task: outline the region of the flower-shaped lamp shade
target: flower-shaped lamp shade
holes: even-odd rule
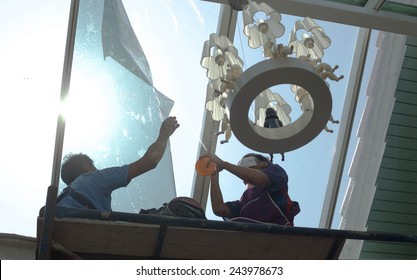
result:
[[[291,85],[291,89],[295,95],[295,101],[300,104],[301,109],[304,113],[305,110],[314,110],[314,105],[310,95],[308,91],[301,87],[297,85]]]
[[[227,96],[227,92],[221,92],[220,90],[221,86],[221,82],[220,79],[216,79],[218,80],[210,81],[207,86],[207,90],[211,96],[211,100],[209,100],[206,104],[206,109],[211,112],[212,119],[216,121],[220,121],[224,118],[224,114],[228,111],[225,104]]]
[[[282,97],[282,96],[277,93],[273,93],[270,89],[266,89],[260,94],[255,98],[255,121],[257,125],[262,126],[264,125],[266,114],[266,108],[273,108],[277,112],[277,116],[284,126],[291,123],[291,119],[289,115],[291,112],[291,107]]]
[[[257,48],[264,45],[267,41],[275,41],[275,39],[280,37],[284,34],[285,30],[285,26],[281,24],[281,14],[274,10],[269,6],[267,4],[263,3],[258,4],[254,2],[250,2],[249,6],[242,12],[243,17],[244,29],[244,33],[248,38],[248,43],[251,48]],[[260,14],[262,13],[266,14],[265,19],[255,19],[255,14]]]
[[[330,46],[331,42],[330,38],[325,34],[323,29],[319,26],[316,23],[312,18],[306,17],[302,21],[298,20],[295,24],[290,36],[289,46],[294,46],[293,51],[296,57],[311,55],[311,59],[321,59],[324,54],[324,50]],[[303,32],[301,36],[303,38],[298,38],[297,36],[299,32]]]
[[[239,58],[237,49],[233,45],[229,39],[225,36],[219,36],[214,33],[210,35],[210,39],[204,42],[204,43],[201,61],[201,66],[207,70],[207,77],[212,80],[225,77],[227,73],[227,68],[235,66],[243,67],[243,60]]]

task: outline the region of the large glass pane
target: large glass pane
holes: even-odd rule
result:
[[[321,215],[331,167],[336,147],[340,125],[329,122],[326,127],[333,132],[323,130],[316,138],[302,147],[284,154],[286,159],[282,160],[280,153],[272,155],[274,162],[280,165],[287,171],[289,178],[289,193],[292,199],[300,202],[301,212],[295,219],[296,226],[318,227]],[[358,32],[356,27],[315,20],[318,25],[323,28],[324,32],[331,40],[331,45],[324,50],[322,61],[332,66],[339,65],[334,74],[339,76],[344,74],[345,78],[337,82],[329,79],[326,81],[331,91],[333,104],[332,113],[335,120],[341,120],[343,107],[347,91],[348,77],[351,72],[352,61]],[[248,38],[243,33],[242,15],[239,13],[234,42],[234,46],[238,49],[240,57],[244,59],[244,71],[264,59],[261,48],[251,49],[248,44]],[[241,144],[237,138],[233,135],[228,143],[217,145],[216,154],[223,159],[236,164],[244,154],[254,151]],[[231,201],[239,199],[245,188],[242,180],[226,172],[221,172],[220,181],[225,201]],[[295,122],[302,113],[300,103],[296,102],[296,97],[289,84],[284,84],[270,88],[274,93],[278,93],[292,108],[290,114],[291,122]],[[276,42],[288,45],[289,34],[297,20],[303,20],[301,18],[283,14],[282,19],[286,32],[282,37],[277,38]],[[214,219],[220,219],[212,216],[210,203],[208,203],[208,216]],[[340,216],[338,212],[333,222],[337,225],[340,220]],[[253,120],[253,105],[249,111],[249,118]],[[255,18],[262,18],[263,13],[255,14]],[[218,143],[225,138],[222,134],[218,139]],[[299,33],[307,32],[304,30],[299,30]],[[302,34],[296,34],[301,38]]]
[[[153,88],[151,71],[146,57],[134,32],[121,1],[100,1],[82,0],[80,3],[69,97],[67,101],[67,119],[63,154],[84,152],[94,160],[97,168],[119,166],[133,162],[144,155],[147,149],[157,139],[162,121],[169,115],[174,102]],[[116,211],[137,212],[142,208],[158,207],[176,195],[170,148],[169,146],[157,168],[134,179],[127,187],[113,192],[112,209]],[[62,182],[61,188],[65,187]]]
[[[70,0],[57,1],[53,0],[41,0],[37,1],[23,0],[1,0],[0,5],[0,36],[1,40],[0,47],[0,124],[2,131],[2,136],[0,140],[0,173],[1,177],[0,190],[0,232],[18,234],[29,236],[36,236],[36,219],[40,207],[45,204],[46,192],[51,180],[51,175],[59,100],[69,12]]]
[[[190,197],[203,115],[207,78],[199,63],[203,42],[216,30],[220,5],[205,1],[122,0],[135,34],[143,51],[143,56],[136,51],[138,65],[147,61],[150,70],[141,66],[145,77],[150,77],[156,90],[141,79],[139,74],[127,70],[129,65],[103,54],[101,32],[104,1],[81,1],[79,28],[70,89],[70,98],[76,105],[75,117],[69,115],[66,125],[63,155],[71,151],[88,153],[95,161],[98,167],[122,164],[138,158],[155,138],[164,112],[156,107],[175,101],[170,114],[176,116],[181,126],[170,140],[170,149],[156,170],[135,181],[126,188],[114,193],[114,210],[133,211],[160,204],[173,195]],[[51,181],[57,120],[70,5],[71,0],[0,0],[0,13],[3,22],[0,26],[1,44],[0,122],[4,133],[0,139],[2,180],[0,187],[0,232],[36,236],[36,220],[39,210],[45,203],[47,189]],[[99,5],[88,12],[84,9],[94,4]],[[20,204],[21,211],[10,211]]]

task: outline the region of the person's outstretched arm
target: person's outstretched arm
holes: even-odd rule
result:
[[[163,156],[164,155],[169,138],[175,131],[179,126],[176,117],[171,116],[164,120],[161,126],[158,138],[154,143],[150,145],[143,157],[134,162],[129,165],[128,178],[129,181],[134,178],[146,172],[155,168],[158,164]]]
[[[241,179],[246,183],[249,183],[261,187],[265,187],[271,184],[269,177],[265,173],[260,170],[252,168],[243,167],[224,161],[214,154],[208,153],[201,157],[208,157],[216,163],[218,171],[225,170],[233,174]]]
[[[221,217],[228,217],[232,214],[231,213],[229,209],[224,202],[221,190],[219,184],[218,171],[215,172],[215,173],[210,176],[211,182],[210,196],[211,200],[212,209],[214,214]]]

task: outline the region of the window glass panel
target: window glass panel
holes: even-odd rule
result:
[[[331,133],[324,130],[314,139],[302,147],[286,153],[283,161],[280,154],[273,154],[273,162],[282,166],[287,172],[289,179],[288,186],[291,199],[298,201],[303,212],[294,219],[297,226],[318,227],[321,215],[323,202],[326,194],[326,190],[333,161],[334,153],[337,149],[337,134],[342,126],[328,122],[327,128],[335,131]],[[358,31],[356,27],[315,20],[331,40],[331,45],[324,50],[323,62],[333,65],[338,65],[335,75],[344,75],[347,77],[337,82],[329,80],[328,82],[332,96],[332,114],[335,120],[341,120],[345,98],[347,93],[348,77],[351,69]],[[245,63],[243,69],[246,70],[265,58],[259,48],[253,49],[248,46],[248,37],[242,33],[243,28],[242,16],[239,14],[234,41],[234,46],[238,49],[238,53]],[[217,145],[216,152],[222,159],[232,163],[237,163],[245,153],[256,152],[242,145],[233,134],[227,143]],[[221,172],[220,179],[224,201],[231,201],[238,200],[243,192],[245,187],[242,180],[230,174]],[[272,92],[280,95],[291,107],[290,117],[292,122],[296,121],[302,113],[300,106],[296,101],[295,95],[289,84],[283,84],[269,88]],[[282,23],[286,28],[286,34],[276,39],[276,43],[288,44],[288,34],[294,27],[295,22],[304,18],[282,14]],[[248,113],[249,118],[254,122],[255,106],[251,106]],[[213,217],[210,201],[207,208],[207,217]],[[336,226],[340,220],[340,214],[336,213],[333,221]],[[309,33],[305,30],[299,30],[298,38],[302,38],[302,33]],[[356,135],[351,138],[353,147],[357,139]],[[220,135],[218,142],[225,139],[225,135]],[[344,190],[344,186],[341,186],[341,194]],[[264,14],[254,16],[261,18]],[[266,153],[261,153],[267,157]]]
[[[174,102],[152,87],[152,77],[148,62],[132,28],[121,1],[88,1],[84,0],[80,3],[69,97],[63,154],[80,152],[88,154],[95,162],[97,169],[128,164],[143,156],[149,146],[157,139],[162,121],[168,116]],[[116,211],[137,212],[141,209],[157,207],[176,196],[170,147],[168,147],[161,161],[155,169],[134,179],[128,186],[113,192],[112,208]],[[61,189],[66,186],[62,183]]]
[[[57,118],[63,66],[70,0],[57,1],[53,0],[41,0],[37,1],[23,0],[0,0],[0,16],[1,20],[0,29],[0,59],[1,63],[0,72],[0,120],[2,131],[2,136],[0,140],[0,152],[2,156],[0,163],[0,170],[2,181],[0,185],[0,232],[18,234],[29,236],[36,236],[36,216],[40,209],[45,203],[47,189],[51,181],[51,172],[53,164],[54,143],[57,123]],[[17,205],[21,211],[15,210]]]

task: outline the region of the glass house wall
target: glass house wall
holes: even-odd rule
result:
[[[130,23],[122,2],[117,0],[96,1],[80,0],[69,97],[65,102],[66,124],[63,151],[63,156],[69,153],[86,153],[93,159],[98,169],[128,164],[142,157],[150,145],[157,139],[162,121],[169,115],[173,102],[153,87],[149,64]],[[119,189],[113,192],[112,210],[116,211],[131,212],[138,212],[142,209],[158,207],[176,195],[170,148],[169,144],[161,161],[155,169],[132,180],[128,187]],[[66,185],[61,181],[60,190]]]

